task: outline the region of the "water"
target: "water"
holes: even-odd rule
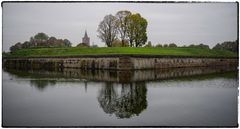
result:
[[[70,126],[165,126],[237,126],[237,110],[238,82],[237,71],[208,68],[191,68],[187,69],[173,69],[154,71],[125,71],[120,72],[112,71],[88,71],[69,69],[57,71],[31,70],[4,70],[3,75],[3,126]]]

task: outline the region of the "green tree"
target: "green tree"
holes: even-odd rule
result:
[[[170,43],[168,47],[177,47],[177,45],[173,43]]]
[[[65,45],[65,46],[70,47],[71,47],[72,43],[67,39],[64,39],[63,41]]]
[[[22,49],[22,45],[21,42],[19,42],[14,45],[10,47],[10,51],[12,52]]]
[[[41,32],[41,33],[36,34],[34,37],[34,39],[39,40],[48,40],[49,36],[46,34]]]
[[[191,44],[187,47],[196,47],[196,45],[192,44]]]
[[[129,21],[127,25],[127,32],[131,48],[132,47],[135,45],[135,47],[137,47],[141,46],[145,44],[147,40],[147,32],[146,34],[147,26],[148,24],[146,19],[142,17],[141,16],[138,12],[137,14],[133,14],[126,17]]]
[[[113,47],[128,47],[128,41],[127,40],[123,40],[123,43],[122,45],[122,41],[121,41],[118,39],[117,39],[113,41],[112,46]]]
[[[124,46],[124,42],[127,38],[127,25],[129,21],[126,17],[132,14],[130,13],[132,12],[125,10],[123,11],[119,11],[117,12],[115,17],[117,18],[117,23],[118,33],[119,33],[122,44],[122,46]]]
[[[199,44],[198,47],[201,48],[209,49],[209,46],[204,44]]]
[[[30,46],[30,42],[29,41],[25,41],[22,45],[22,48],[29,48]]]
[[[112,42],[117,39],[117,32],[118,34],[117,27],[117,21],[116,17],[110,14],[104,17],[103,21],[101,21],[98,27],[97,33],[98,31],[98,37],[104,42],[105,42],[108,47],[111,47],[112,46]]]
[[[162,48],[163,47],[162,44],[158,44],[154,47],[157,47]]]
[[[163,47],[166,48],[168,47],[168,44],[164,44]]]
[[[196,48],[200,48],[209,49],[209,46],[204,44],[199,44],[197,45],[191,44],[187,47]]]
[[[238,47],[239,49],[239,45],[238,40],[234,40],[236,41],[226,41],[222,43],[218,43],[217,45],[212,48],[215,50],[227,50],[232,51],[238,53],[239,52]]]
[[[34,38],[32,37],[31,36],[29,42],[32,43],[34,42]]]
[[[148,41],[147,45],[144,46],[146,47],[152,47],[152,45],[151,41]]]

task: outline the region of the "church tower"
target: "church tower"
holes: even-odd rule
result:
[[[85,29],[85,34],[83,38],[82,39],[82,43],[84,43],[88,45],[89,47],[90,45],[90,39],[87,34],[87,31]]]

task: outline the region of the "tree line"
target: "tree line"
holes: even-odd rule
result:
[[[151,41],[147,41],[149,42],[143,47],[151,47],[164,48],[185,47],[191,48],[195,48],[210,49],[210,47],[208,45],[204,44],[191,44],[187,46],[188,45],[178,46],[174,43],[166,44],[161,44],[159,43],[154,46],[155,45],[152,45]],[[222,43],[218,43],[211,49],[216,50],[226,50],[231,51],[237,53],[239,52],[239,45],[238,40],[234,40],[236,41],[226,41]]]
[[[183,47],[196,48],[200,48],[209,49],[211,48],[207,45],[203,44],[191,44],[187,46],[188,45],[178,46],[174,43],[166,44],[158,44],[154,46],[150,44],[152,43],[149,41],[147,45],[144,47],[153,47],[166,48],[171,47],[169,48],[179,47]]]
[[[10,51],[13,52],[20,49],[26,48],[43,47],[71,47],[72,43],[67,39],[58,39],[54,37],[50,37],[46,34],[41,32],[42,33],[37,33],[37,34],[31,37],[29,41],[25,41],[24,43],[19,42],[14,45],[10,47]]]
[[[115,43],[121,40],[121,47],[129,46],[130,47],[140,47],[144,45],[146,43],[147,39],[147,27],[148,23],[146,19],[142,17],[139,13],[133,14],[129,11],[125,10],[121,11],[118,11],[114,16],[111,14],[105,16],[98,26],[97,33],[98,31],[98,37],[109,47],[113,47]]]
[[[213,48],[213,49],[218,50],[228,50],[230,51],[237,52],[238,54],[239,50],[239,45],[238,40],[234,41],[224,41],[226,42],[216,44]]]

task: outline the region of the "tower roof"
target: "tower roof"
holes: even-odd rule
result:
[[[87,32],[85,29],[85,33],[84,37],[88,37]]]

